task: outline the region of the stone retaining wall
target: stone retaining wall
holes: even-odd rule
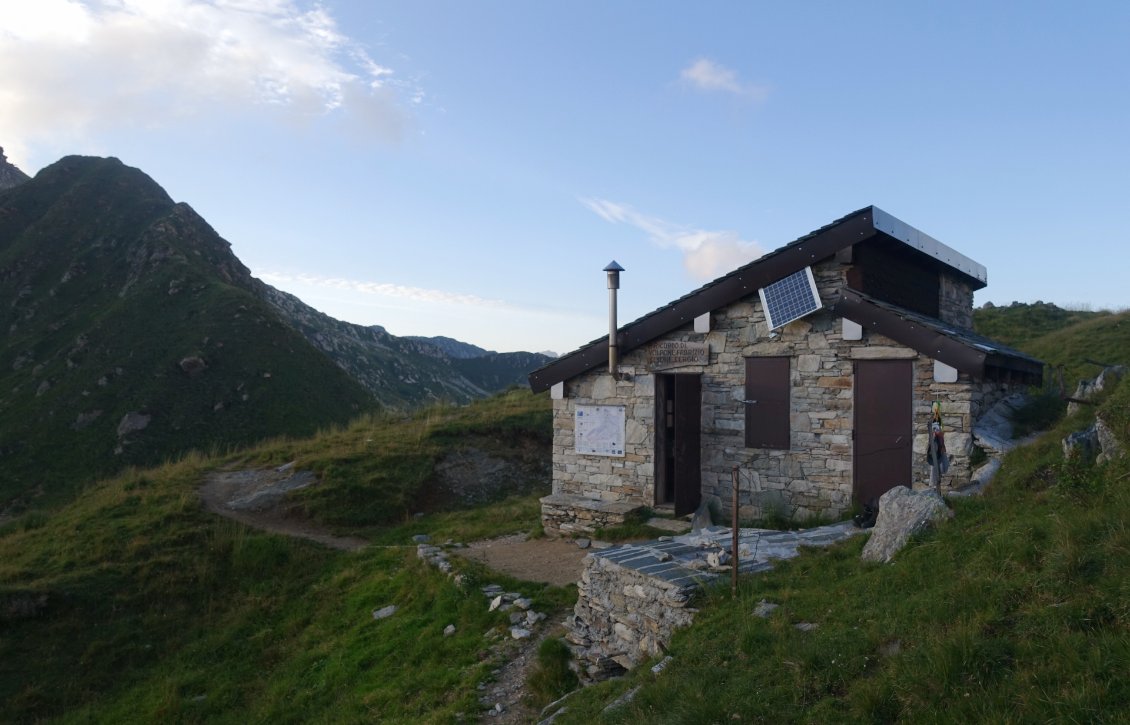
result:
[[[691,606],[693,592],[700,586],[694,579],[680,576],[669,582],[660,575],[648,575],[620,565],[601,552],[587,555],[581,579],[578,584],[578,599],[573,615],[566,620],[567,638],[581,667],[581,676],[588,681],[606,679],[633,667],[649,657],[663,653],[675,629],[690,625],[697,610]]]

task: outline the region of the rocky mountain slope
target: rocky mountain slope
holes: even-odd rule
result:
[[[41,171],[35,178],[0,192],[0,332],[5,338],[0,357],[0,505],[38,488],[49,492],[129,464],[147,464],[192,448],[227,447],[278,434],[301,435],[381,405],[405,408],[436,400],[467,401],[519,382],[541,359],[512,353],[500,360],[481,360],[465,370],[432,344],[392,336],[379,327],[364,327],[335,320],[252,277],[221,237],[185,203],[176,203],[149,176],[114,159],[67,157]]]
[[[29,177],[17,167],[8,161],[2,147],[0,147],[0,190],[7,189],[27,181]]]

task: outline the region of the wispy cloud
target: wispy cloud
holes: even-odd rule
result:
[[[681,71],[680,78],[683,82],[698,90],[709,92],[723,92],[755,100],[763,100],[768,94],[768,86],[741,81],[735,71],[706,58],[699,58]]]
[[[14,150],[41,140],[80,139],[90,132],[106,128],[155,126],[175,119],[256,107],[294,118],[340,113],[380,139],[397,139],[407,121],[400,97],[418,95],[420,91],[374,60],[362,46],[341,32],[330,11],[318,4],[301,6],[294,0],[39,0],[6,3],[0,34],[0,138]]]
[[[296,275],[279,272],[269,271],[259,273],[259,277],[264,281],[273,285],[286,286],[299,285],[410,300],[420,302],[502,309],[512,307],[507,303],[498,299],[490,299],[468,294],[387,283],[356,280],[304,274]]]
[[[726,273],[764,254],[764,250],[757,242],[743,240],[736,232],[728,230],[710,231],[686,227],[640,213],[628,205],[601,199],[581,198],[581,203],[606,221],[613,223],[624,223],[637,228],[646,233],[652,243],[662,248],[674,248],[684,252],[683,265],[692,278],[699,280],[709,280]]]

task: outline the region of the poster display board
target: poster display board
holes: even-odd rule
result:
[[[625,436],[625,406],[594,406],[578,405],[575,412],[575,450],[577,454],[623,457]]]

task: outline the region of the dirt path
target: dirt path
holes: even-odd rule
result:
[[[207,509],[214,513],[266,531],[310,540],[339,550],[356,551],[369,545],[361,538],[336,536],[313,522],[287,513],[282,503],[286,492],[318,484],[312,473],[294,470],[289,464],[275,469],[216,471],[206,477],[198,492]],[[579,580],[586,552],[570,541],[527,538],[526,534],[516,534],[473,543],[451,552],[483,563],[492,570],[522,580],[564,586]],[[538,648],[544,639],[562,635],[561,625],[542,626],[535,637],[519,641],[506,639],[492,647],[499,663],[490,680],[480,685],[479,701],[483,709],[481,720],[506,725],[536,721],[538,712],[528,704],[527,679],[536,665]],[[501,712],[494,710],[497,704],[502,706]]]
[[[316,484],[313,474],[297,471],[287,465],[276,469],[235,471],[217,471],[208,475],[198,492],[207,509],[214,513],[266,531],[313,541],[332,548],[349,551],[359,550],[369,545],[366,540],[354,537],[340,537],[332,534],[314,522],[287,514],[278,505],[287,491]]]
[[[469,543],[467,548],[458,551],[459,555],[482,562],[491,569],[525,581],[541,582],[560,586],[564,586],[577,581],[583,568],[582,560],[588,552],[580,549],[571,541],[548,539],[528,539],[525,534],[516,534],[499,538]]]

